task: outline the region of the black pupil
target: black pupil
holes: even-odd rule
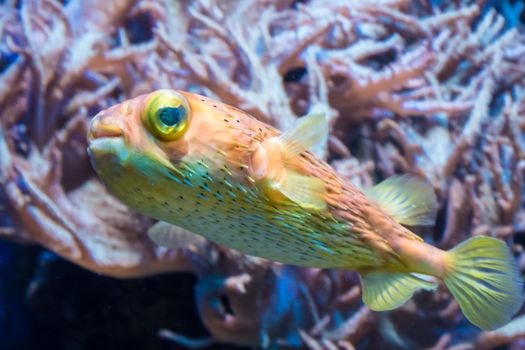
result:
[[[183,117],[184,112],[184,108],[181,106],[177,107],[165,107],[160,109],[159,112],[159,118],[161,122],[165,125],[170,127],[176,125],[180,122]]]

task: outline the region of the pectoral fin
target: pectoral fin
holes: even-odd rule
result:
[[[304,176],[291,171],[287,171],[284,179],[281,183],[273,185],[272,187],[280,192],[292,201],[303,207],[312,209],[321,210],[326,208],[326,202],[324,198],[324,195],[326,191],[324,182],[317,178],[309,176]]]
[[[317,144],[325,142],[328,134],[328,127],[324,112],[316,112],[298,119],[294,127],[288,131],[279,136],[277,140],[280,154],[283,162],[274,165],[280,167],[275,171],[264,171],[267,173],[280,175],[276,176],[269,176],[267,179],[270,191],[277,191],[287,198],[303,207],[312,209],[321,210],[326,208],[325,196],[326,190],[324,182],[320,179],[310,176],[306,176],[298,173],[292,170],[288,167],[300,154]]]
[[[294,157],[316,145],[326,141],[328,134],[328,124],[324,113],[320,112],[315,112],[301,118],[297,119],[296,123],[293,128],[279,136],[279,139],[285,159]]]
[[[434,224],[437,208],[437,201],[432,187],[426,182],[415,177],[407,176],[393,176],[366,191],[367,196],[378,204],[391,215],[394,219],[400,223],[408,225],[424,225],[429,226]]]
[[[406,273],[385,272],[379,271],[374,271],[362,274],[362,297],[364,302],[371,310],[378,311],[384,311],[394,309],[400,306],[410,299],[415,291],[419,289],[434,290],[437,286],[436,282],[429,281],[415,275]]]

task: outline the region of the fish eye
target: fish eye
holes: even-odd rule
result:
[[[147,99],[143,115],[143,120],[147,128],[154,136],[163,141],[174,141],[181,137],[185,132],[189,126],[190,112],[189,106],[187,100],[180,94],[172,90],[158,90],[150,95]]]

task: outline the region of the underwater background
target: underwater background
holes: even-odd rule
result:
[[[249,257],[197,237],[181,237],[179,250],[168,250],[155,246],[144,234],[154,222],[130,210],[109,194],[91,169],[86,152],[87,123],[97,112],[123,100],[160,88],[176,88],[206,95],[242,109],[284,131],[313,104],[329,105],[330,136],[325,148],[317,151],[343,176],[364,189],[391,175],[409,173],[428,179],[436,192],[440,206],[435,227],[417,231],[427,241],[445,250],[473,235],[490,235],[504,240],[512,247],[522,273],[525,269],[525,213],[524,198],[525,142],[525,5],[523,1],[327,0],[214,0],[10,1],[0,1],[0,349],[189,349],[250,349],[525,349],[525,317],[522,310],[509,325],[494,331],[482,331],[466,321],[445,287],[434,293],[418,292],[410,302],[391,312],[374,313],[361,303],[358,275],[351,271],[298,268]]]

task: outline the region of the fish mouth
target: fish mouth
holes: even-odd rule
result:
[[[111,136],[105,136],[103,137],[99,137],[92,140],[88,143],[87,151],[89,156],[93,160],[96,158],[119,158],[125,146],[123,137]]]
[[[111,113],[101,112],[91,120],[87,137],[88,141],[88,145],[87,150],[89,155],[92,159],[103,156],[116,156],[120,154],[124,146],[124,132],[123,127],[116,116]]]
[[[118,137],[122,136],[123,134],[122,130],[118,126],[110,125],[104,125],[103,127],[95,129],[91,129],[87,139],[91,140],[99,138]]]
[[[123,131],[121,126],[116,124],[105,121],[104,115],[98,115],[93,118],[90,124],[88,135],[88,141],[90,142],[93,140],[103,138],[112,138],[119,137],[123,136]]]

